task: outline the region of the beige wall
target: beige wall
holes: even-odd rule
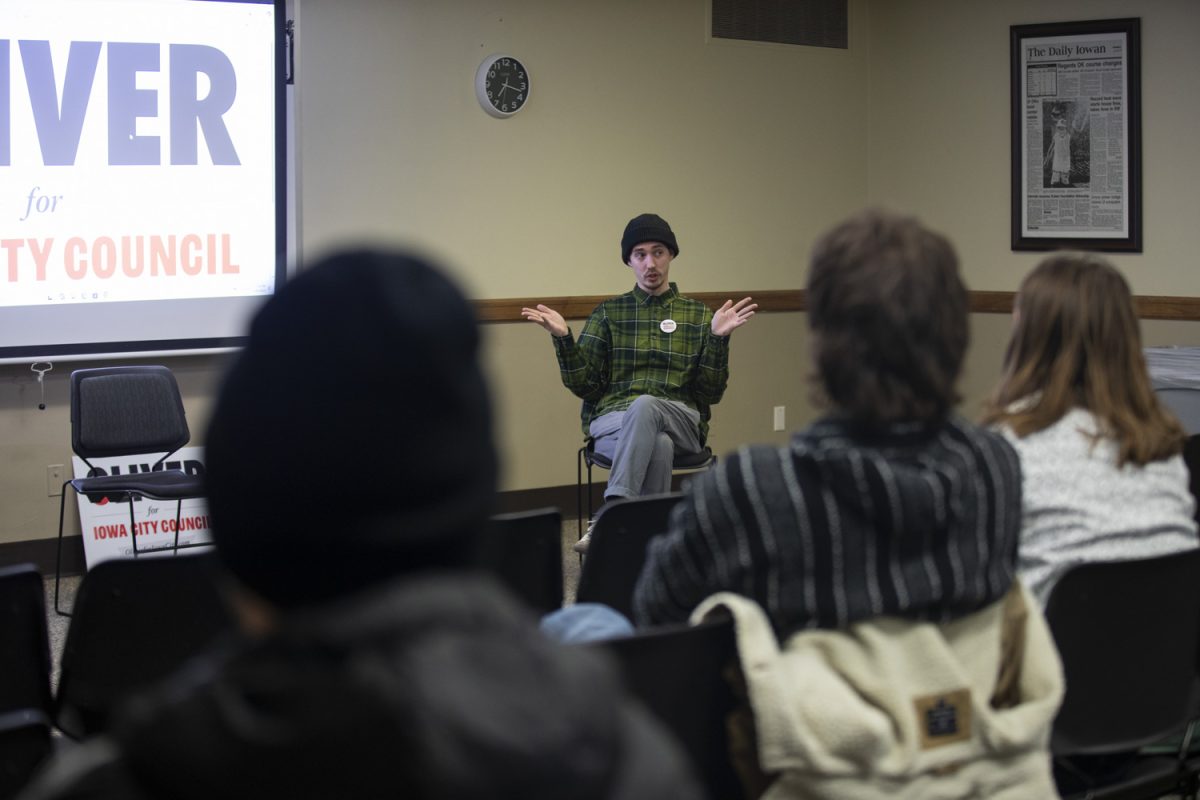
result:
[[[301,245],[307,257],[359,236],[415,246],[446,262],[477,298],[618,293],[633,284],[617,247],[624,223],[636,213],[655,210],[673,223],[682,248],[670,275],[686,292],[796,288],[803,284],[803,256],[818,231],[862,204],[867,187],[865,91],[868,53],[862,25],[854,25],[850,51],[706,41],[705,0],[504,3],[360,2],[350,5],[371,14],[345,13],[345,5],[300,2],[297,94]],[[532,324],[487,325],[485,339],[505,460],[504,489],[570,485],[575,479],[575,453],[581,438],[577,401],[561,387],[548,336]],[[811,418],[803,378],[804,339],[802,315],[765,315],[735,336],[730,363],[737,378],[714,413],[712,446],[720,452],[745,441],[780,440],[771,428],[773,406],[785,405],[792,423]],[[483,57],[499,51],[521,57],[533,81],[529,105],[516,117],[499,121],[483,113],[473,94],[473,73]],[[781,350],[796,371],[775,369]],[[864,19],[865,1],[854,0],[855,20]]]
[[[870,4],[870,92],[869,196],[872,202],[908,209],[953,235],[972,289],[1012,290],[1040,256],[1010,249],[1010,199],[1009,26],[1019,24],[1136,16],[1141,18],[1143,150],[1144,253],[1112,257],[1138,294],[1200,296],[1200,270],[1195,269],[1200,245],[1200,160],[1190,152],[1200,133],[1200,97],[1196,90],[1200,53],[1192,44],[1200,26],[1200,3],[1188,0],[935,0],[877,0]]]
[[[301,242],[307,256],[338,242],[363,236],[416,245],[449,262],[478,298],[615,293],[633,284],[619,257],[619,238],[626,220],[643,210],[659,212],[675,226],[683,250],[671,275],[687,290],[795,288],[800,282],[799,261],[816,232],[862,203],[867,188],[866,28],[854,26],[850,51],[706,41],[706,0],[511,0],[300,2],[297,91]],[[482,58],[497,51],[519,56],[530,70],[533,88],[526,108],[512,119],[498,120],[483,113],[474,96],[473,75]],[[856,21],[862,19],[866,0],[853,0]]]
[[[953,237],[971,289],[1013,291],[1040,255],[1010,250],[1010,205],[1009,26],[1019,24],[1139,16],[1142,40],[1144,253],[1111,256],[1138,294],[1200,296],[1200,195],[1193,188],[1200,179],[1200,161],[1189,152],[1200,131],[1200,100],[1195,88],[1200,69],[1200,54],[1188,44],[1200,28],[1200,4],[1192,0],[958,0],[872,0],[867,21],[870,55],[868,102],[870,113],[868,157],[869,202],[912,212]],[[995,380],[1008,332],[1008,319],[998,315],[975,315],[972,320],[972,345],[963,381],[964,411],[974,414]],[[1149,321],[1142,325],[1148,345],[1200,345],[1200,322]]]
[[[302,254],[309,259],[342,242],[370,239],[409,244],[443,259],[477,298],[616,293],[632,284],[616,253],[621,227],[632,214],[657,210],[675,225],[683,250],[671,273],[685,291],[800,288],[806,252],[819,231],[869,201],[912,210],[955,237],[973,289],[1012,289],[1034,258],[1008,251],[1008,26],[1012,23],[1137,14],[1144,16],[1146,254],[1118,259],[1140,293],[1200,294],[1189,256],[1197,250],[1196,161],[1191,153],[1200,104],[1175,75],[1197,75],[1196,59],[1182,38],[1197,29],[1200,7],[1188,0],[1058,0],[1049,13],[1035,0],[851,0],[851,47],[848,51],[705,41],[706,0],[504,0],[344,0],[298,0],[297,199]],[[560,387],[547,334],[531,325],[516,323],[485,326],[486,364],[493,379],[507,490],[571,484],[579,435],[577,402]],[[37,411],[37,384],[26,366],[0,366],[0,544],[54,535],[58,500],[46,496],[45,465],[70,462],[66,377],[76,364],[60,363],[47,379],[47,411]],[[785,404],[790,428],[810,420],[804,314],[764,314],[734,336],[731,388],[714,412],[713,445],[720,452],[747,441],[781,441],[771,430],[771,407]],[[473,96],[473,72],[483,56],[501,50],[524,58],[535,82],[528,107],[512,120],[496,120],[482,113]],[[966,411],[973,413],[994,380],[1009,322],[1002,316],[976,314],[964,388]],[[222,359],[193,357],[169,361],[181,378],[196,442],[200,440]],[[1200,323],[1149,323],[1149,342],[1200,344]]]

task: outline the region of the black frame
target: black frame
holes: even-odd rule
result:
[[[244,346],[248,339],[248,331],[220,337],[144,339],[97,342],[86,340],[87,331],[79,331],[80,339],[64,343],[10,346],[0,338],[0,365],[7,363],[36,363],[40,361],[66,360],[134,358],[158,354],[167,356],[235,350]],[[275,201],[275,293],[279,292],[288,279],[288,218],[287,85],[293,83],[292,38],[288,30],[286,0],[221,0],[225,2],[270,5],[274,10],[274,38],[272,56],[275,67],[275,82],[273,102],[276,125],[274,133],[276,158],[274,187]],[[136,312],[136,302],[110,304],[116,313]],[[0,317],[6,309],[0,308]]]
[[[1141,82],[1140,59],[1140,18],[1117,19],[1020,25],[1010,27],[1011,157],[1011,242],[1012,250],[1051,250],[1061,248],[1118,252],[1142,252]],[[1023,42],[1028,39],[1090,37],[1098,34],[1120,34],[1124,36],[1126,81],[1123,88],[1126,144],[1125,151],[1125,183],[1128,224],[1124,235],[1029,236],[1022,214],[1028,199],[1023,180],[1026,173],[1023,146],[1025,126],[1024,99],[1025,89],[1021,55]],[[1104,229],[1096,228],[1094,233],[1101,234]]]

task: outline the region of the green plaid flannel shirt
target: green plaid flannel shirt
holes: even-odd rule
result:
[[[588,319],[576,343],[569,331],[566,337],[553,337],[563,384],[583,401],[581,413],[583,432],[587,436],[591,421],[605,413],[627,409],[638,396],[647,394],[684,403],[700,412],[699,434],[702,443],[707,439],[710,406],[720,401],[727,385],[729,338],[714,335],[711,330],[712,311],[699,301],[680,295],[675,284],[670,282],[668,291],[658,296],[649,295],[639,287],[599,304]],[[668,318],[677,324],[673,333],[664,332],[659,324]]]

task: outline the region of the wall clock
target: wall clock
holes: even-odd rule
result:
[[[489,56],[483,60],[476,73],[475,85],[477,98],[485,111],[494,117],[501,118],[511,117],[524,107],[529,98],[530,84],[528,71],[520,61],[508,55],[497,54]]]

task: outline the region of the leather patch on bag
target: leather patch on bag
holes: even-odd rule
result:
[[[971,735],[972,716],[971,693],[966,688],[944,693],[924,696],[913,699],[917,717],[920,746],[923,751],[970,739]]]

